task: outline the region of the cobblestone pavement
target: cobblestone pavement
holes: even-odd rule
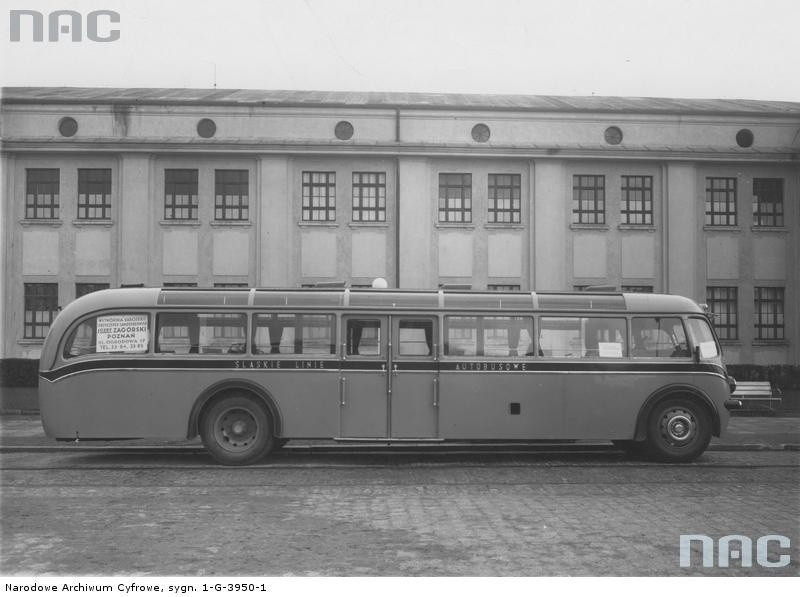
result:
[[[478,456],[295,455],[274,463],[238,469],[214,466],[204,455],[154,451],[142,454],[115,454],[87,452],[7,453],[2,458],[2,550],[0,572],[6,575],[219,575],[432,576],[647,575],[798,575],[800,453],[787,451],[708,452],[694,465],[671,466],[627,461],[619,454],[537,454]],[[697,555],[689,569],[678,566],[679,535],[704,534],[716,539],[733,533],[755,538],[776,533],[792,539],[791,564],[784,568],[743,567],[736,561],[728,568],[703,568]]]

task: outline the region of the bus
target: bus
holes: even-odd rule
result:
[[[667,462],[689,462],[703,453],[712,437],[724,433],[731,411],[741,404],[730,397],[735,382],[728,376],[710,318],[700,305],[681,296],[608,292],[565,293],[379,290],[375,289],[269,289],[128,288],[97,291],[69,303],[54,319],[41,351],[39,392],[42,423],[47,436],[58,440],[191,439],[198,436],[214,460],[225,465],[248,465],[262,460],[272,450],[293,439],[386,442],[510,442],[587,440],[610,441],[628,452]]]

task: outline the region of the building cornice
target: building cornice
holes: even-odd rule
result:
[[[628,159],[668,161],[763,162],[800,164],[800,148],[783,147],[766,150],[759,149],[721,150],[708,147],[620,147],[577,145],[550,146],[536,145],[484,145],[438,144],[376,143],[372,144],[287,142],[260,142],[216,139],[200,141],[187,139],[159,140],[136,139],[132,140],[84,139],[77,141],[58,138],[36,139],[3,139],[2,153],[19,154],[134,153],[196,155],[271,155],[324,156],[415,157],[477,158],[600,159],[605,160]]]

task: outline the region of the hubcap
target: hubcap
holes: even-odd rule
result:
[[[244,409],[237,408],[225,411],[218,416],[215,427],[215,434],[218,445],[232,452],[241,452],[247,450],[256,439],[259,432],[258,424],[253,414]]]
[[[684,445],[692,441],[696,434],[697,428],[696,422],[692,413],[683,409],[674,409],[665,413],[662,418],[661,429],[662,436],[672,445]]]

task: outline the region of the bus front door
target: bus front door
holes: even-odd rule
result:
[[[436,438],[438,433],[438,393],[437,328],[435,318],[420,316],[394,316],[365,315],[344,317],[345,340],[340,381],[340,438],[418,439]]]
[[[389,350],[389,338],[388,317],[366,315],[362,316],[345,316],[343,325],[345,336],[340,382],[340,437],[345,438],[387,438],[388,434]]]
[[[397,316],[392,318],[392,355],[390,388],[391,436],[398,439],[431,438],[438,438],[438,342],[437,338],[438,328],[434,317]]]

